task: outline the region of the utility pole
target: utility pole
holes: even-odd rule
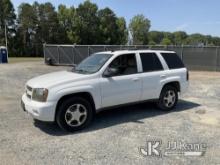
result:
[[[5,22],[5,40],[6,50],[8,45],[7,36],[7,31],[6,20]]]

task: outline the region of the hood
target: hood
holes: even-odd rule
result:
[[[61,84],[69,81],[74,82],[72,81],[77,81],[81,80],[86,77],[88,76],[88,75],[73,73],[75,72],[63,71],[58,71],[60,72],[55,72],[47,74],[42,75],[29,80],[26,84],[33,88],[47,88]]]

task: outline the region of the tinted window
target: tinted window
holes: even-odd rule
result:
[[[161,53],[161,54],[166,62],[169,68],[172,69],[184,68],[185,67],[183,63],[179,57],[176,53]]]
[[[133,74],[137,73],[137,65],[136,58],[135,54],[124,54],[126,55],[121,55],[117,57],[113,60],[109,66],[109,68],[114,68],[118,70],[119,72],[114,76],[125,75]]]
[[[163,69],[162,65],[160,61],[155,53],[140,53],[140,55],[142,63],[143,68],[143,72],[156,71],[163,70]]]

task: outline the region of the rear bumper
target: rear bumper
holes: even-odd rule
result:
[[[181,86],[180,93],[183,94],[187,92],[189,86],[189,82],[187,81],[183,83],[181,83]]]
[[[22,109],[32,116],[34,118],[43,121],[53,122],[55,119],[55,115],[56,103],[54,102],[37,102],[30,99],[25,95],[27,94],[23,94],[21,102],[21,105]]]

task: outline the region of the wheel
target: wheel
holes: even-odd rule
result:
[[[160,97],[158,101],[158,106],[160,109],[168,111],[173,109],[176,105],[178,101],[178,93],[176,88],[171,86],[168,86],[168,85],[164,87],[161,92]]]
[[[83,129],[84,128],[90,124],[92,120],[94,115],[93,110],[91,105],[88,101],[83,98],[79,97],[74,97],[63,101],[59,107],[56,115],[56,121],[59,126],[64,130],[71,132]]]

